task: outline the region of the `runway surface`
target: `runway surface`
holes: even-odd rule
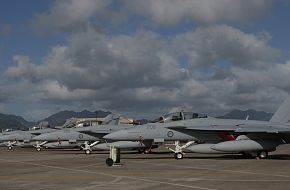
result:
[[[37,152],[33,149],[22,148],[17,148],[13,150],[0,149],[0,190],[20,190],[24,189],[35,190],[43,189],[82,190],[109,189],[127,190],[134,189],[188,189],[211,190],[222,190],[233,189],[237,190],[252,189],[274,190],[286,189],[290,189],[290,145],[282,145],[276,152],[270,153],[270,158],[265,160],[249,159],[245,159],[241,156],[237,155],[205,155],[190,153],[186,154],[184,159],[180,160],[173,159],[173,154],[162,151],[151,154],[140,154],[129,152],[123,152],[121,159],[121,166],[109,167],[105,165],[105,160],[108,156],[107,151],[95,152],[90,155],[86,155],[77,150],[45,150],[41,152]]]

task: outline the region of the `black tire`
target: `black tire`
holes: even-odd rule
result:
[[[183,154],[179,152],[180,153],[175,153],[174,156],[175,159],[180,160],[178,159],[183,159]]]
[[[106,161],[106,165],[109,166],[113,166],[114,163],[112,159],[111,158],[107,158]]]
[[[260,151],[259,153],[258,151],[258,156],[260,159],[264,159],[268,158],[268,151]]]
[[[183,159],[183,154],[179,152],[179,153],[176,154],[176,159]]]
[[[144,149],[139,148],[137,149],[138,153],[143,154],[144,153]]]

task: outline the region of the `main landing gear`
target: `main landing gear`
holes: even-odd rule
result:
[[[177,159],[183,159],[184,155],[183,150],[184,149],[190,146],[196,142],[192,141],[188,142],[184,145],[182,146],[180,146],[180,142],[179,141],[175,141],[174,145],[175,147],[175,149],[174,149],[167,147],[166,148],[172,151],[173,153],[174,151],[174,158]]]
[[[82,148],[83,151],[84,149],[85,154],[88,154],[86,155],[91,154],[92,150],[92,147],[99,143],[99,141],[95,141],[95,142],[90,144],[88,143],[90,142],[86,141],[85,140],[84,147],[80,147]]]

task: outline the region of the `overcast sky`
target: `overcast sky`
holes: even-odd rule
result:
[[[290,1],[286,0],[138,0],[61,0],[54,1],[41,0],[2,0],[0,7],[0,112],[20,115],[29,120],[40,120],[57,111],[66,110],[79,111],[85,109],[93,111],[101,109],[108,110],[131,116],[146,117],[163,113],[172,108],[182,106],[190,107],[194,111],[214,115],[220,115],[233,109],[253,109],[274,112],[282,101],[290,92]]]

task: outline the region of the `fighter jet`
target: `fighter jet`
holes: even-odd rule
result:
[[[42,147],[51,148],[65,148],[80,147],[84,143],[80,143],[87,139],[90,141],[99,141],[99,139],[91,136],[89,135],[85,135],[78,132],[81,128],[89,127],[91,126],[98,125],[104,121],[104,119],[102,118],[69,118],[71,119],[67,119],[64,125],[60,127],[60,130],[49,132],[51,133],[45,133],[34,137],[32,141],[43,142],[41,143],[40,143],[35,146],[37,151],[41,151]]]
[[[179,145],[179,142],[175,144],[175,152],[181,152],[181,150],[189,146],[194,143],[196,139],[190,135],[179,132],[166,128],[165,126],[169,125],[169,126],[173,125],[177,122],[181,122],[190,121],[193,119],[202,118],[207,119],[208,116],[192,112],[181,110],[178,111],[176,109],[175,112],[171,112],[152,121],[150,123],[134,127],[134,128],[113,132],[105,136],[104,135],[104,139],[115,141],[120,141],[131,141],[138,142],[140,147],[141,146],[153,147],[159,145],[164,144],[169,141],[179,141],[186,142],[186,144],[182,146]],[[114,146],[117,148],[119,146]],[[174,149],[169,149],[172,150]]]
[[[82,148],[86,154],[90,154],[94,146],[95,149],[108,150],[108,144],[99,143],[104,139],[101,138],[105,135],[110,133],[110,132],[119,130],[133,127],[133,120],[121,117],[115,114],[110,114],[103,120],[102,125],[94,125],[79,127],[72,126],[66,127],[62,130],[50,133],[43,134],[38,136],[34,138],[34,140],[41,141],[50,142],[67,141],[72,144],[80,143],[84,145],[80,147]]]
[[[283,144],[290,143],[290,96],[281,106],[273,116],[270,121],[239,120],[231,119],[220,119],[209,117],[195,117],[189,120],[181,120],[168,123],[149,124],[145,127],[120,131],[105,136],[104,139],[119,140],[136,140],[141,139],[144,141],[153,141],[177,140],[175,150],[171,149],[175,154],[175,159],[183,159],[183,154],[182,149],[186,148],[187,150],[198,153],[206,153],[210,154],[215,153],[224,154],[229,153],[249,155],[255,156],[263,159],[268,157],[268,152],[275,151],[277,146]],[[189,144],[182,146],[179,145],[178,141],[183,139],[181,134],[188,135]]]
[[[26,147],[30,147],[35,146],[35,142],[32,142],[32,138],[38,135],[45,133],[51,132],[59,129],[54,128],[50,128],[48,122],[41,122],[36,126],[34,126],[30,128],[27,130],[19,130],[8,132],[2,133],[2,135],[0,137],[0,142],[4,142],[8,148],[8,149],[12,149],[15,146]]]

